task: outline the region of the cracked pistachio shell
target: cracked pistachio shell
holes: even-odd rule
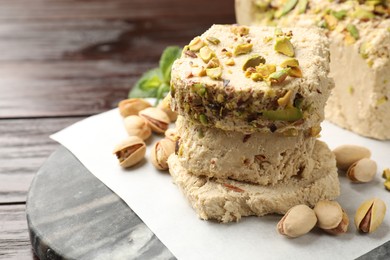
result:
[[[370,158],[371,154],[370,150],[364,147],[355,145],[341,145],[333,150],[333,152],[336,158],[336,162],[337,166],[340,170],[346,170],[354,163],[364,158]]]
[[[178,132],[177,134],[177,129],[175,128],[171,128],[165,131],[165,136],[166,138],[171,140],[175,142],[176,141],[179,139]]]
[[[129,98],[131,99],[126,99],[119,102],[118,107],[119,105],[119,110],[122,117],[126,117],[132,115],[138,115],[139,111],[140,111],[149,107],[151,107],[151,104],[145,100],[144,99],[136,98]]]
[[[158,108],[154,107],[149,107],[139,112],[139,116],[140,116],[146,119],[153,132],[160,134],[164,133],[168,128],[170,121],[169,116],[162,110]]]
[[[174,153],[175,151],[175,142],[167,138],[165,138],[155,143],[151,151],[151,161],[154,166],[159,170],[167,170],[169,167],[167,161],[170,155]]]
[[[339,234],[344,233],[347,231],[349,223],[349,219],[347,215],[338,202],[334,201],[324,200],[318,202],[314,208],[314,211],[318,219],[317,226],[326,231],[333,234]]]
[[[149,138],[152,132],[150,127],[147,121],[143,118],[139,116],[135,115],[132,115],[125,118],[124,121],[125,128],[129,136],[137,136],[143,140],[145,140]]]
[[[367,158],[364,158],[360,160],[351,165],[348,169],[347,173],[347,177],[353,182],[363,183],[372,181],[376,174],[377,170],[377,166],[376,162],[372,160]]]
[[[298,237],[307,233],[316,225],[317,219],[316,215],[312,209],[305,205],[298,205],[291,208],[282,218],[277,225],[278,232],[283,235],[293,238]]]
[[[356,212],[354,222],[355,220],[355,225],[358,230],[365,233],[370,233],[375,231],[381,224],[384,218],[386,211],[386,205],[381,199],[377,198],[373,198],[365,201],[360,205]]]
[[[146,145],[142,139],[136,136],[130,136],[125,140],[118,144],[115,148],[113,152],[117,157],[121,166],[125,168],[127,168],[133,166],[139,162],[144,158],[146,151]]]
[[[157,108],[158,108],[164,111],[168,116],[171,122],[172,122],[176,121],[177,117],[177,113],[174,111],[172,111],[170,104],[172,99],[170,93],[158,104]]]

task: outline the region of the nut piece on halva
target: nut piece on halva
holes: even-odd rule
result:
[[[132,115],[138,115],[139,111],[140,111],[149,107],[151,107],[151,104],[145,100],[144,99],[136,98],[130,98],[132,99],[128,99],[120,101],[118,105],[119,107],[120,114],[124,117],[126,117]]]
[[[329,233],[334,235],[341,234],[347,232],[349,221],[348,215],[346,213],[336,201],[323,200],[318,202],[314,208],[314,211],[318,219],[317,226]]]
[[[124,122],[125,128],[129,136],[137,136],[142,139],[145,140],[149,138],[150,137],[152,132],[150,127],[146,119],[136,115],[130,115],[132,116],[127,116],[124,120]]]
[[[297,205],[290,209],[277,224],[277,228],[279,233],[288,237],[293,238],[301,236],[307,233],[316,225],[317,219],[316,215],[313,210],[306,205]]]
[[[147,121],[152,130],[153,131],[158,134],[161,134],[165,132],[168,128],[170,121],[169,116],[162,110],[158,108],[153,107],[149,107],[139,112],[139,116],[145,118]]]
[[[113,152],[117,157],[121,166],[125,168],[127,168],[135,165],[141,161],[144,157],[146,152],[146,145],[142,139],[136,136],[131,136],[116,146]]]

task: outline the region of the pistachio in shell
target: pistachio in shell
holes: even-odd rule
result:
[[[277,229],[279,233],[288,237],[293,238],[301,236],[309,232],[316,224],[317,218],[313,210],[306,205],[300,204],[302,205],[297,205],[293,207],[289,210],[287,212],[279,222],[277,225]]]
[[[169,116],[162,110],[158,108],[154,107],[149,107],[139,112],[139,116],[145,118],[147,121],[153,132],[160,134],[164,133],[168,128],[170,121]]]
[[[175,142],[167,138],[165,138],[155,143],[151,151],[151,161],[154,166],[159,170],[167,170],[169,167],[167,161],[170,155],[174,153],[175,151]]]
[[[177,114],[174,110],[173,112],[170,105],[172,97],[171,96],[169,92],[164,99],[158,104],[157,108],[158,108],[164,111],[168,116],[171,122],[177,121],[176,120],[177,118]]]
[[[317,226],[327,232],[335,235],[344,233],[348,230],[349,220],[348,216],[338,202],[326,200],[322,200],[317,203],[314,208],[314,211],[318,219]]]
[[[124,121],[125,128],[129,136],[137,136],[143,140],[145,140],[149,138],[152,132],[150,127],[146,119],[136,115],[132,115],[125,118]]]
[[[138,115],[139,111],[140,111],[149,107],[151,107],[151,104],[145,100],[140,98],[129,98],[131,99],[127,99],[120,101],[118,105],[120,113],[122,117],[126,117],[132,115]]]
[[[355,217],[355,225],[357,229],[361,232],[366,233],[370,233],[375,231],[381,224],[384,218],[386,211],[386,205],[381,199],[377,198],[373,198],[365,201],[360,205],[356,212]]]
[[[116,146],[113,152],[117,157],[119,161],[121,167],[126,168],[133,166],[140,162],[144,157],[146,152],[146,145],[142,139],[136,136],[130,136]]]

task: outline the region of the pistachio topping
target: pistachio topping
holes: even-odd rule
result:
[[[268,78],[272,73],[276,72],[276,66],[273,64],[265,64],[257,66],[255,71],[260,74],[263,78]]]
[[[202,60],[206,63],[208,63],[214,56],[215,58],[215,53],[207,46],[202,47],[199,51],[199,55]]]
[[[206,67],[207,69],[211,68],[215,68],[220,66],[220,62],[218,58],[215,57],[213,58],[207,63]]]
[[[359,32],[355,25],[351,24],[348,24],[346,27],[346,29],[352,37],[356,40],[360,39],[359,38]]]
[[[232,33],[236,34],[237,35],[243,36],[248,34],[250,29],[247,26],[233,25],[230,29]]]
[[[298,2],[298,0],[287,0],[284,5],[282,9],[280,9],[275,13],[275,17],[279,18],[285,15],[291,11],[295,7]]]
[[[302,78],[303,76],[301,69],[298,67],[291,67],[288,73],[289,76],[298,78]]]
[[[190,42],[188,46],[190,51],[194,51],[196,52],[198,51],[205,45],[201,38],[198,36],[196,37]]]
[[[292,91],[290,90],[288,90],[285,95],[277,100],[278,103],[280,107],[284,107],[290,104],[291,106],[292,104]]]
[[[284,68],[291,67],[289,68],[294,67],[299,67],[299,63],[297,59],[293,58],[287,58],[289,59],[285,59],[280,65],[280,67]]]
[[[231,58],[225,61],[225,65],[232,66],[236,65],[235,64],[235,63],[234,59]]]
[[[305,13],[306,10],[308,5],[309,0],[299,0],[298,5],[297,3],[298,13],[300,14]]]
[[[270,120],[277,120],[290,122],[299,120],[299,119],[303,118],[303,114],[301,110],[295,107],[287,107],[287,108],[279,110],[267,110],[262,113],[264,117]]]
[[[221,78],[222,74],[222,69],[221,67],[217,67],[215,68],[210,68],[206,69],[206,72],[207,76],[215,80],[219,80]]]
[[[206,115],[202,114],[199,115],[199,120],[203,125],[207,125],[208,124],[208,120]]]
[[[274,47],[275,51],[276,51],[290,57],[293,57],[295,54],[293,45],[287,37],[277,37],[276,40]]]
[[[206,40],[212,44],[217,45],[221,42],[220,41],[218,38],[215,37],[209,36],[205,38],[207,39]]]
[[[287,69],[280,70],[275,72],[271,74],[270,74],[268,78],[271,83],[281,83],[285,80],[288,75],[290,70],[292,69],[288,68],[285,68]]]
[[[335,18],[339,20],[343,20],[347,15],[347,11],[345,10],[336,11],[332,10],[331,13]]]
[[[250,67],[254,67],[253,68],[261,64],[265,64],[266,62],[265,58],[257,54],[254,54],[245,61],[242,68],[244,72],[245,71]]]
[[[236,56],[248,53],[252,51],[253,44],[249,43],[244,43],[246,44],[239,44],[234,47],[233,51],[233,55]]]

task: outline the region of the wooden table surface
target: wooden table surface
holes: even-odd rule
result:
[[[214,23],[234,23],[234,0],[200,0],[194,1],[176,0],[21,0],[0,0],[0,259],[36,259],[31,248],[25,214],[26,197],[30,183],[40,166],[59,145],[50,139],[49,135],[86,117],[114,108],[120,100],[126,98],[129,90],[143,72],[158,65],[159,56],[164,48],[169,45],[183,46]]]

